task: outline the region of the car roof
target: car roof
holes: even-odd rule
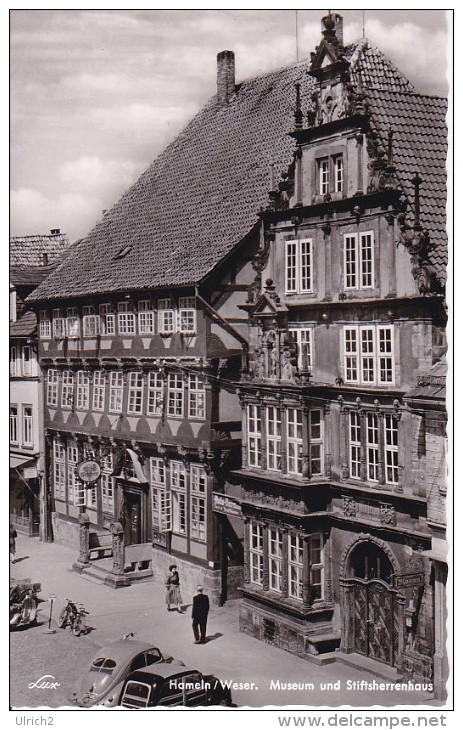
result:
[[[163,679],[172,677],[173,676],[184,676],[193,673],[197,673],[203,676],[199,670],[193,668],[181,667],[179,665],[163,664],[154,664],[137,670],[130,674],[127,680],[136,680],[151,679],[156,676]],[[145,676],[149,674],[149,678]]]
[[[111,659],[120,660],[126,658],[141,652],[157,648],[152,643],[137,640],[127,639],[128,640],[121,639],[110,644],[101,647],[92,657],[92,661],[100,657],[113,658]]]

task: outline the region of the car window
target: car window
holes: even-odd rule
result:
[[[158,662],[162,661],[162,656],[160,652],[157,648],[154,648],[145,653],[146,659],[146,666],[149,666],[155,663],[160,663]]]
[[[90,668],[90,671],[103,672],[108,674],[112,674],[116,666],[116,662],[114,660],[101,657],[94,660]]]
[[[158,700],[157,704],[163,706],[179,706],[183,705],[183,691],[175,686],[171,686],[170,680],[175,679],[171,677],[170,679],[165,681],[161,687],[158,696]],[[183,677],[177,678],[179,682],[183,682]]]
[[[139,708],[143,708],[148,706],[151,688],[148,684],[132,680],[129,680],[126,685],[121,702],[121,706],[126,707]]]
[[[132,661],[130,665],[129,672],[131,672],[144,667],[146,666],[146,659],[144,651],[143,653],[137,655]]]
[[[185,686],[184,692],[185,694],[185,705],[190,706],[203,706],[207,704],[207,693],[204,685],[202,676],[197,672],[183,676],[182,681]]]

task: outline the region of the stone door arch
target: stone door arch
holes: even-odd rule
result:
[[[354,538],[343,552],[340,566],[341,608],[342,606],[341,647],[342,651],[359,653],[369,658],[397,667],[401,665],[403,646],[403,598],[393,585],[392,575],[399,570],[399,564],[394,554],[387,543],[371,535],[363,534]]]

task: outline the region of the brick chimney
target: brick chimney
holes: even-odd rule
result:
[[[217,55],[217,91],[218,101],[221,106],[228,102],[235,91],[235,57],[233,51],[224,50]]]
[[[321,19],[321,27],[322,35],[327,28],[326,21],[331,18],[331,22],[329,22],[329,26],[334,23],[333,30],[340,46],[343,46],[343,17],[336,13],[331,13],[330,15],[326,16]]]

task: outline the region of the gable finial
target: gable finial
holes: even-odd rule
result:
[[[295,116],[295,129],[302,129],[303,113],[302,114],[301,102],[300,83],[296,82],[295,86],[296,90],[296,104],[294,118]]]
[[[421,229],[420,218],[420,193],[419,191],[420,185],[423,181],[419,175],[417,171],[414,177],[411,182],[414,186],[415,190],[414,197],[414,226],[415,230]]]

